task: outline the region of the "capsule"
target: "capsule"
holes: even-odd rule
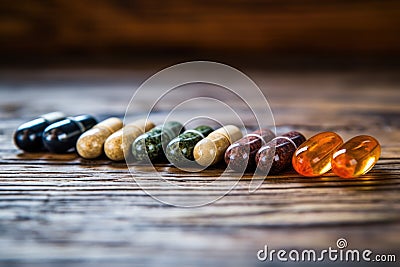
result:
[[[220,161],[223,160],[225,151],[232,143],[236,141],[242,137],[242,133],[240,129],[233,125],[227,125],[216,130],[211,133],[205,138],[200,141],[195,145],[193,153],[196,162],[200,165],[206,167],[215,164]]]
[[[159,125],[147,132],[141,135],[133,142],[132,147],[132,154],[137,161],[153,161],[161,159],[164,157],[164,149],[169,142],[174,138],[180,134],[185,129],[181,123],[174,121],[170,121],[172,122],[167,122],[163,125]]]
[[[361,135],[353,138],[348,141],[339,147],[333,155],[332,158],[332,171],[337,175],[343,178],[354,178],[365,174],[372,169],[380,157],[381,149],[379,142],[374,138],[370,136],[366,135]]]
[[[295,152],[292,158],[292,164],[294,168],[299,174],[310,177],[319,176],[327,172],[331,169],[331,160],[332,156],[335,151],[343,142],[342,138],[334,132],[322,132],[312,137],[303,143]]]
[[[194,160],[193,151],[196,144],[201,140],[210,134],[214,130],[208,126],[199,126],[193,129],[187,130],[181,134],[177,137],[170,141],[166,148],[166,157],[171,163],[177,167],[181,168],[185,168],[196,167]]]
[[[73,117],[69,117],[61,121],[52,124],[45,129],[43,135],[43,142],[45,146],[50,152],[57,153],[64,153],[74,148],[78,139],[81,134],[91,128],[97,123],[96,119],[89,115],[81,115]]]
[[[231,169],[236,171],[241,172],[252,169],[256,166],[255,157],[257,152],[262,146],[276,136],[271,130],[267,129],[260,129],[245,136],[228,147],[225,153],[225,157],[224,158],[226,163]]]
[[[25,123],[19,126],[14,134],[14,141],[17,147],[27,152],[37,152],[45,150],[45,148],[42,140],[42,136],[44,129],[53,123],[61,120],[66,117],[64,113],[60,112],[51,112],[53,113],[48,113],[41,116],[35,119]]]
[[[256,155],[257,171],[263,174],[277,174],[289,167],[291,164],[292,157],[297,148],[304,142],[306,141],[305,137],[300,133],[295,131],[291,131],[275,138],[259,149]]]
[[[123,124],[122,120],[115,117],[111,117],[97,124],[91,129],[82,134],[79,138],[76,144],[76,148],[79,155],[84,158],[89,159],[96,158],[103,154],[103,149],[105,141],[111,134],[122,128]]]
[[[104,146],[104,152],[108,158],[114,161],[120,161],[125,159],[128,155],[130,151],[130,147],[133,141],[140,135],[155,127],[154,123],[150,121],[145,119],[141,119],[129,124],[125,126],[121,129],[115,132],[106,139]]]

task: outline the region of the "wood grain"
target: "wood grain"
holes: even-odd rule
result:
[[[247,174],[229,194],[212,204],[196,208],[175,208],[159,202],[148,196],[143,189],[174,200],[201,200],[207,197],[224,194],[225,187],[236,179],[232,176],[213,182],[221,172],[221,166],[210,168],[201,173],[185,173],[167,164],[157,164],[156,168],[168,181],[184,186],[191,186],[197,190],[177,189],[167,190],[158,184],[157,177],[144,166],[135,166],[132,176],[124,163],[113,163],[104,158],[96,160],[83,160],[74,153],[59,155],[42,153],[28,154],[16,149],[11,140],[13,130],[23,121],[33,116],[56,109],[70,114],[91,113],[101,118],[110,115],[123,115],[128,100],[136,87],[144,77],[133,71],[122,73],[105,71],[98,75],[86,72],[65,71],[56,73],[50,71],[43,77],[43,72],[13,73],[11,78],[2,80],[0,95],[1,124],[0,128],[0,265],[15,266],[46,265],[146,266],[260,266],[267,263],[257,262],[256,253],[266,244],[273,249],[307,248],[322,249],[335,246],[337,238],[346,238],[351,248],[368,248],[377,253],[390,253],[399,255],[400,231],[400,137],[399,130],[400,100],[399,81],[394,73],[313,73],[307,74],[254,72],[250,75],[260,84],[271,105],[279,132],[298,129],[308,137],[320,131],[330,130],[337,131],[346,139],[358,134],[372,134],[382,143],[382,157],[370,173],[357,179],[343,180],[330,173],[319,178],[303,178],[290,169],[281,175],[268,177],[254,194],[248,191],[251,174]],[[158,111],[161,118],[170,108],[166,102]],[[142,178],[141,187],[134,180]],[[158,88],[148,94],[160,93]],[[104,78],[104,72],[114,79]],[[251,121],[246,121],[247,126],[253,126]],[[254,106],[261,104],[254,99]]]

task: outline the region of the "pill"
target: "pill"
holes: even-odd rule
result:
[[[25,151],[30,152],[37,152],[41,151],[45,149],[43,144],[42,137],[43,132],[46,127],[53,123],[61,120],[65,118],[65,114],[58,112],[49,113],[42,115],[35,119],[25,123],[19,126],[14,134],[14,142],[17,147]]]
[[[196,162],[200,165],[206,167],[215,164],[220,161],[223,160],[226,149],[233,143],[242,137],[242,133],[240,129],[233,125],[227,125],[216,130],[211,133],[205,138],[198,142],[195,146],[193,153]]]
[[[45,129],[43,135],[43,142],[46,148],[50,151],[54,153],[64,153],[74,148],[78,139],[81,134],[94,126],[97,122],[92,116],[88,115],[80,115],[73,117],[69,117],[65,119],[58,122],[52,124]]]
[[[257,171],[263,174],[275,174],[279,173],[287,168],[291,165],[292,156],[296,150],[306,139],[300,132],[292,131],[279,136],[278,136],[259,149],[256,155]]]
[[[121,129],[115,132],[107,138],[104,144],[104,151],[107,157],[112,160],[116,161],[120,161],[125,159],[128,155],[130,151],[130,147],[134,140],[140,135],[155,127],[154,123],[148,120],[144,119],[140,119],[129,124],[125,126]]]
[[[252,169],[256,166],[255,161],[255,157],[258,150],[270,140],[276,136],[271,130],[267,129],[260,129],[258,130],[246,135],[242,138],[230,145],[227,149],[225,153],[225,161],[229,168],[236,171],[241,172]]]
[[[196,144],[201,140],[210,134],[213,130],[211,127],[202,125],[204,126],[199,126],[193,129],[187,130],[181,134],[177,137],[170,141],[166,148],[166,157],[171,163],[177,167],[184,168],[195,167],[194,162],[193,150]]]
[[[339,147],[335,152],[332,157],[332,171],[337,175],[344,178],[352,178],[357,177],[366,173],[371,170],[378,160],[380,156],[381,150],[379,142],[374,138],[370,136],[365,135],[361,135],[353,138],[348,141]]]
[[[136,138],[132,145],[132,153],[134,157],[137,161],[152,161],[162,159],[164,156],[164,150],[169,142],[174,138],[180,134],[185,129],[181,123],[175,121],[171,121],[161,125],[159,125],[147,132],[143,134]]]
[[[103,147],[106,139],[113,133],[122,128],[123,124],[122,120],[115,117],[111,117],[97,124],[92,128],[81,135],[77,141],[76,146],[77,151],[80,156],[87,159],[91,159],[99,157],[103,152]]]
[[[292,158],[292,164],[294,168],[299,174],[310,177],[319,176],[327,172],[331,169],[331,158],[337,147],[339,147],[343,142],[342,138],[334,132],[323,132],[313,136],[307,140],[301,145],[298,148],[295,152]]]

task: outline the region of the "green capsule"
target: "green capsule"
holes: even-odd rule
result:
[[[198,142],[204,138],[214,130],[208,126],[199,126],[191,130],[187,130],[171,141],[168,145],[166,149],[166,157],[171,163],[177,167],[189,167],[194,164],[193,150],[195,146]]]
[[[163,148],[174,138],[180,134],[185,129],[181,123],[174,121],[170,122],[166,122],[165,124],[157,126],[151,130],[143,134],[136,138],[132,145],[132,153],[134,157],[137,161],[152,161],[163,158],[164,154]]]

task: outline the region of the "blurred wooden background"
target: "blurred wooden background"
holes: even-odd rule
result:
[[[37,65],[60,62],[84,64],[100,62],[116,62],[135,63],[135,60],[147,62],[152,60],[169,59],[179,60],[210,59],[234,62],[242,60],[262,66],[281,62],[315,64],[339,62],[341,64],[397,65],[400,57],[400,2],[389,0],[368,0],[362,1],[330,0],[248,1],[242,0],[226,1],[188,1],[182,0],[148,1],[98,0],[74,1],[63,0],[49,1],[40,1],[20,0],[20,1],[0,1],[0,53],[2,65],[33,63]]]

